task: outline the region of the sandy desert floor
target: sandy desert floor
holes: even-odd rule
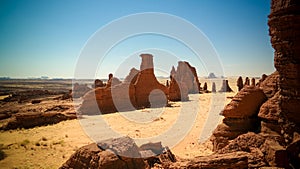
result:
[[[135,139],[138,145],[144,143],[151,141],[162,141],[162,144],[171,148],[173,153],[179,157],[184,158],[189,158],[211,154],[211,150],[212,146],[210,142],[206,141],[217,124],[222,118],[218,115],[224,106],[237,91],[235,79],[230,79],[229,84],[235,92],[223,94],[218,93],[214,94],[210,93],[190,95],[190,102],[171,102],[171,107],[138,110],[133,112],[127,112],[110,114],[99,116],[83,117],[79,120],[74,120],[64,121],[54,125],[43,126],[30,129],[20,129],[0,132],[0,145],[7,157],[0,161],[0,168],[57,168],[63,164],[78,147],[92,143],[94,139],[97,141],[106,137],[116,136],[115,133],[122,135],[127,135]],[[208,89],[210,90],[211,83],[206,79],[200,79],[200,83],[208,82]],[[220,88],[220,83],[217,83],[217,89]],[[101,124],[99,121],[104,121],[106,125]],[[95,134],[94,130],[102,134]]]

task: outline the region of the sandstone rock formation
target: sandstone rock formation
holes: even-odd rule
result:
[[[119,169],[140,169],[153,167],[155,165],[165,168],[169,168],[168,166],[172,163],[177,161],[175,157],[168,148],[161,147],[160,143],[152,143],[148,144],[138,147],[132,139],[128,137],[122,137],[120,138],[105,140],[97,144],[96,143],[90,144],[81,148],[74,153],[61,167],[61,169],[74,168],[97,168],[112,169],[110,168]],[[142,154],[146,154],[147,152],[154,156],[149,156],[143,157]],[[157,151],[158,147],[162,149],[159,149],[160,153],[157,154],[153,151]]]
[[[187,101],[188,99],[188,89],[186,85],[184,84],[186,83],[178,82],[171,76],[170,77],[171,81],[170,79],[169,92],[168,99],[171,101]]]
[[[243,86],[243,80],[241,76],[239,76],[239,78],[237,80],[238,91],[239,91],[243,88],[244,84]]]
[[[248,85],[249,86],[250,85],[250,81],[248,77],[246,77],[245,80],[244,86]]]
[[[281,89],[280,93],[281,97],[280,102],[280,106],[281,110],[288,119],[290,121],[300,126],[299,106],[300,98],[300,72],[299,74],[300,66],[300,43],[299,39],[300,33],[300,16],[299,12],[300,8],[300,2],[295,0],[285,0],[275,1],[273,0],[271,6],[271,13],[269,16],[269,21],[268,23],[270,28],[269,31],[271,38],[272,45],[275,50],[274,63],[276,68],[279,73],[279,88]]]
[[[215,93],[216,93],[216,86],[215,82],[212,82],[212,92]]]
[[[214,151],[222,148],[228,144],[230,140],[234,139],[239,135],[243,133],[247,133],[249,131],[256,131],[259,127],[259,120],[257,116],[260,106],[265,102],[267,98],[261,89],[251,86],[245,86],[241,91],[237,93],[229,104],[225,106],[224,110],[220,113],[226,118],[223,119],[223,123],[218,126],[213,133],[212,139],[214,146]]]
[[[140,71],[134,68],[131,69],[129,75],[125,79],[123,83],[118,79],[111,74],[109,75],[109,79],[106,86],[97,88],[87,93],[83,98],[83,102],[79,110],[83,114],[91,114],[110,113],[118,111],[125,111],[148,107],[161,107],[167,105],[168,88],[158,82],[154,74],[153,60],[153,56],[149,54],[141,54],[142,62],[141,61]]]
[[[169,95],[168,99],[171,101],[184,101],[188,100],[188,94],[191,93],[199,93],[200,91],[200,83],[198,79],[197,73],[195,68],[191,66],[188,62],[184,62],[180,61],[178,63],[177,69],[176,71],[173,65],[171,72],[170,73],[170,78]]]
[[[200,89],[200,82],[199,82],[197,73],[195,67],[193,67],[187,62],[179,61],[178,64],[177,69],[176,71],[172,66],[171,75],[174,78],[172,79],[177,81],[177,83],[183,83],[187,86],[188,90],[188,93],[199,93]]]
[[[251,81],[251,86],[255,86],[256,85],[255,80],[255,78],[252,78]]]
[[[166,87],[158,82],[154,74],[153,57],[152,55],[148,54],[141,54],[142,62],[140,67],[140,71],[134,84],[135,90],[136,95],[135,96],[138,109],[139,108],[154,106],[154,107],[161,106],[165,106],[167,103],[167,99],[166,95],[168,91]],[[152,103],[149,102],[151,101]]]
[[[205,82],[203,86],[203,90],[206,91],[207,91],[207,83]]]
[[[275,63],[276,71],[269,76],[263,75],[256,87],[250,86],[256,90],[260,90],[260,95],[264,94],[267,101],[263,103],[262,99],[258,102],[262,97],[255,96],[255,101],[247,102],[257,105],[252,105],[246,110],[255,109],[256,114],[245,111],[237,111],[241,108],[234,104],[236,98],[224,109],[223,114],[225,118],[215,131],[212,137],[214,144],[214,149],[219,153],[230,153],[238,151],[249,152],[248,161],[248,167],[252,167],[257,168],[265,166],[288,168],[300,168],[300,150],[299,146],[300,120],[299,111],[300,97],[300,43],[298,39],[300,36],[300,1],[292,0],[272,0],[271,5],[271,13],[269,16],[269,32],[271,36],[272,45],[275,50]],[[232,113],[234,112],[240,112],[243,114],[251,115],[252,119],[258,119],[260,120],[254,133],[239,134],[234,128],[234,126],[226,125],[226,120],[228,117],[235,118],[241,113]],[[246,86],[236,95],[240,95],[247,87],[249,82],[245,82]],[[242,98],[237,98],[238,102],[244,102],[248,99]],[[240,126],[246,127],[249,124],[242,122]],[[230,136],[237,137],[229,142]],[[242,121],[247,119],[245,115]]]
[[[221,92],[233,92],[233,91],[230,87],[228,83],[228,80],[223,80],[223,82],[220,90],[218,91]]]
[[[102,80],[98,79],[97,78],[94,82],[94,88],[102,87],[106,86],[105,85]]]

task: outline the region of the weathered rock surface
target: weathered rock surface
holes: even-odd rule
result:
[[[154,74],[153,57],[152,55],[148,54],[141,54],[142,62],[140,67],[140,71],[134,84],[135,90],[136,95],[135,95],[137,107],[140,108],[153,106],[151,107],[158,107],[165,106],[167,103],[167,97],[168,89],[163,85],[158,82]]]
[[[278,71],[273,72],[270,76],[265,77],[265,79],[258,84],[259,88],[262,89],[266,96],[269,98],[273,97],[279,90],[279,75]]]
[[[270,121],[278,122],[278,121],[281,117],[279,105],[279,99],[280,95],[278,91],[274,96],[266,101],[260,108],[258,115],[258,117],[262,118],[263,120]]]
[[[168,99],[171,101],[187,101],[188,99],[188,90],[187,86],[183,83],[179,82],[179,85],[178,82],[171,77],[171,80],[169,88],[169,92]]]
[[[299,126],[300,124],[299,108],[300,98],[300,43],[299,39],[300,33],[300,2],[296,0],[281,0],[279,1],[272,1],[271,6],[271,12],[268,23],[269,27],[269,33],[271,37],[272,46],[275,50],[274,64],[276,68],[279,73],[279,84],[281,99],[280,107],[289,120],[295,123]]]
[[[221,149],[227,145],[229,141],[237,137],[241,134],[246,133],[250,131],[257,131],[259,128],[260,122],[257,116],[260,106],[266,101],[266,97],[262,90],[256,87],[252,86],[244,86],[244,88],[236,94],[230,103],[226,105],[224,109],[221,113],[225,118],[223,119],[223,123],[219,124],[217,128],[215,129],[211,138],[213,145],[213,150],[215,151]]]
[[[233,104],[223,111],[225,118],[215,131],[212,137],[214,141],[215,150],[220,153],[230,153],[240,151],[251,153],[248,157],[248,166],[256,168],[266,166],[288,168],[300,168],[299,149],[300,145],[298,136],[300,124],[299,108],[300,100],[300,43],[299,39],[300,35],[300,1],[292,0],[271,0],[271,12],[268,23],[270,27],[269,32],[271,36],[272,45],[275,50],[275,57],[274,59],[276,71],[268,77],[264,75],[257,85],[260,89],[260,95],[264,94],[264,97],[257,96],[248,101],[247,104],[256,103],[256,105],[252,105],[245,110],[239,112],[246,113],[245,117],[250,116],[261,120],[260,126],[256,132],[260,134],[251,133],[243,134],[232,140],[226,139],[239,134],[234,130],[237,126],[231,127],[225,121],[229,116],[229,122],[234,118],[238,118],[239,113],[235,113],[239,108],[239,104],[234,103],[234,99],[239,102],[245,98],[239,99],[239,97],[233,99]],[[246,122],[242,128],[248,125]],[[244,83],[248,86],[249,81]],[[265,98],[269,99],[264,103]],[[263,105],[257,104],[259,101]],[[259,109],[259,113],[254,113]],[[244,88],[238,94],[242,93]]]
[[[151,143],[138,147],[132,139],[128,137],[120,137],[122,138],[109,139],[96,144],[95,143],[82,147],[75,152],[61,167],[62,169],[73,168],[105,168],[109,169],[113,168],[128,169],[140,169],[153,167],[155,165],[166,168],[174,162],[177,162],[175,157],[168,148],[163,148],[160,143]],[[162,153],[158,154],[154,153],[153,151],[158,151],[161,147],[163,150],[159,150]],[[142,154],[148,153],[153,156],[147,156],[143,157]]]
[[[223,169],[242,168],[240,169],[248,168],[248,153],[244,152],[233,152],[235,153],[221,154],[216,154],[208,156],[198,157],[194,158],[190,160],[185,160],[173,164],[168,168],[173,169],[183,169],[181,168],[190,169],[199,169],[197,168],[206,169],[210,169],[214,168]]]
[[[171,78],[171,84],[174,80],[179,84],[183,84],[187,87],[188,93],[199,93],[200,89],[200,82],[199,82],[197,73],[195,67],[193,67],[187,62],[180,61],[178,62],[177,71],[173,66],[170,74]]]
[[[258,114],[258,111],[260,107],[266,100],[267,99],[265,95],[261,89],[251,86],[245,86],[241,91],[237,93],[229,104],[225,106],[224,110],[220,113],[225,117],[234,118],[241,118],[252,117]]]
[[[111,151],[107,150],[107,151],[101,149],[97,146],[98,145],[94,143],[86,146],[82,147],[75,152],[70,158],[70,159],[63,164],[60,168],[63,169],[70,169],[68,168],[81,169],[98,168],[109,169],[113,168],[116,169],[140,169],[147,168],[147,166],[141,158],[123,158],[115,154]]]

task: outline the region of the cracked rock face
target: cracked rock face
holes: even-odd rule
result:
[[[269,33],[271,37],[271,41],[272,45],[275,50],[275,54],[274,59],[275,66],[279,74],[279,84],[281,99],[280,107],[288,119],[299,125],[300,123],[299,107],[300,97],[300,34],[300,1],[296,0],[273,0],[271,4],[271,13],[269,16]]]

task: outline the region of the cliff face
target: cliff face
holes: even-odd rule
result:
[[[243,148],[249,149],[251,154],[255,157],[257,153],[264,155],[257,158],[267,163],[262,163],[256,160],[249,158],[249,166],[257,167],[266,166],[272,166],[288,168],[292,166],[295,168],[300,168],[300,147],[299,149],[300,141],[300,76],[300,0],[272,0],[271,5],[271,13],[269,16],[269,33],[271,37],[271,41],[272,45],[275,50],[274,56],[274,60],[276,71],[271,75],[261,80],[259,84],[253,88],[258,91],[264,96],[261,102],[257,103],[259,97],[252,92],[248,92],[248,96],[253,96],[254,100],[248,102],[247,97],[239,97],[244,93],[245,88],[240,91],[225,108],[222,113],[225,118],[214,132],[212,138],[214,146],[214,150],[220,153],[226,153],[239,150]],[[245,121],[245,117],[250,110],[253,110],[251,114],[251,119],[255,119],[260,121],[259,126],[254,130],[247,128],[243,131],[239,131],[248,126],[245,122],[241,123],[237,123],[228,117],[234,115],[235,118],[240,116]],[[248,144],[252,140],[261,141],[261,144]],[[249,135],[248,131],[253,131],[257,133]],[[252,122],[250,126],[255,126]],[[245,141],[241,141],[242,137]]]
[[[284,115],[291,121],[295,123],[299,126],[300,122],[299,102],[300,100],[300,0],[273,0],[271,3],[271,13],[269,16],[269,33],[271,37],[271,41],[272,45],[275,50],[274,59],[275,66],[279,74],[280,101],[279,106]]]

